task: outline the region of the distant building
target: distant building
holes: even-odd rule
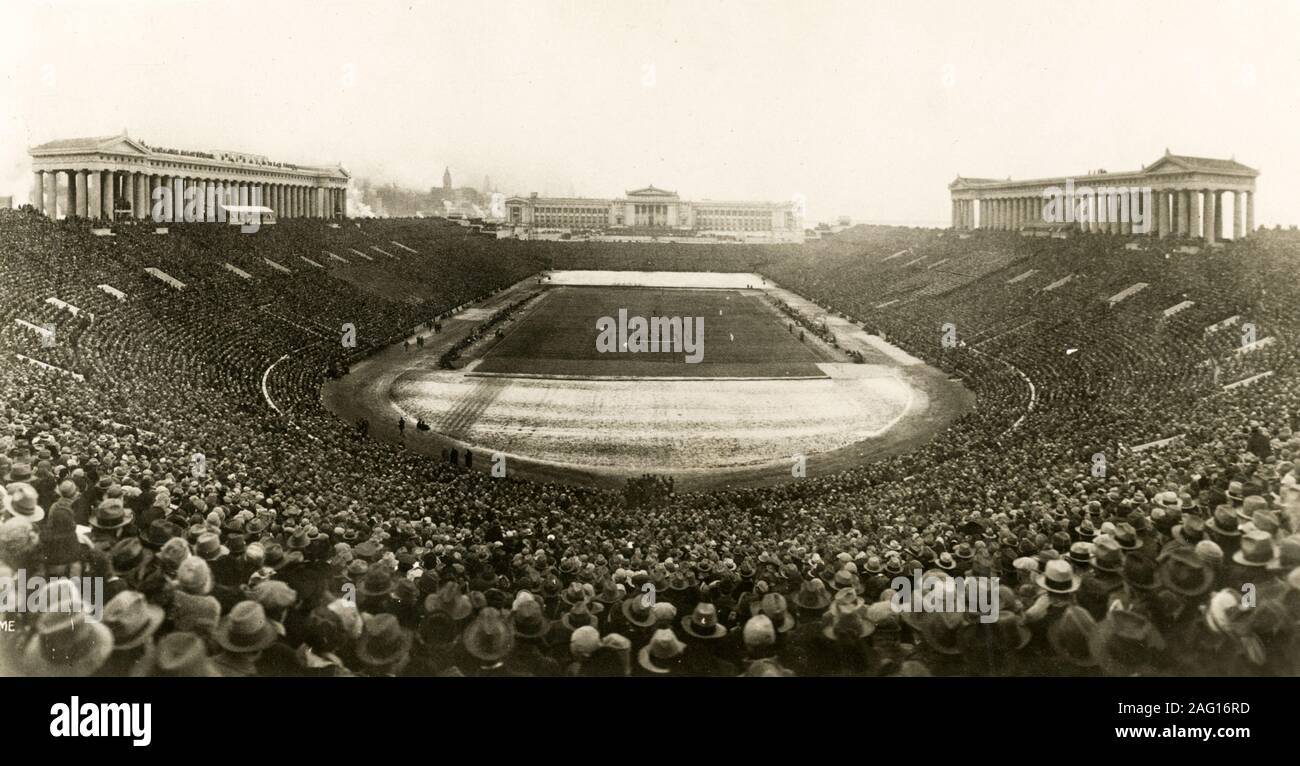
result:
[[[620,198],[541,197],[534,193],[527,197],[512,197],[506,200],[507,224],[529,230],[588,231],[648,235],[718,235],[781,241],[799,240],[803,235],[803,226],[793,202],[683,201],[676,192],[651,186],[630,191]]]

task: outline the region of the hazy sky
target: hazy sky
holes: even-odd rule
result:
[[[439,184],[446,164],[459,184],[479,185],[487,174],[502,191],[611,196],[651,183],[691,198],[783,200],[801,192],[814,219],[846,214],[859,220],[947,222],[947,185],[956,175],[1032,177],[1139,168],[1165,151],[1236,159],[1259,169],[1257,221],[1300,223],[1300,2],[1066,1],[901,2],[570,0],[423,2],[288,0],[54,2],[6,1],[0,31],[0,192],[26,199],[32,182],[26,148],[51,139],[128,132],[158,146],[246,151],[303,163],[341,163],[355,175],[423,187]]]

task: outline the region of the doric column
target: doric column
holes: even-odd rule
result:
[[[1118,233],[1126,236],[1132,234],[1132,219],[1134,210],[1135,200],[1128,189],[1121,189],[1117,194],[1117,206],[1119,214]]]
[[[177,222],[185,222],[185,201],[186,179],[180,176],[173,177],[172,190],[173,188],[173,220]]]
[[[1238,191],[1233,194],[1234,199],[1233,206],[1233,236],[1234,240],[1241,240],[1244,236],[1244,199],[1242,191]]]
[[[133,208],[136,219],[141,220],[145,218],[149,215],[150,205],[149,197],[150,185],[150,179],[149,174],[141,172],[136,174],[135,183],[135,201]]]
[[[1202,219],[1200,205],[1200,192],[1197,190],[1192,190],[1188,192],[1188,222],[1189,236],[1193,238],[1199,238],[1203,236],[1202,229]]]
[[[1245,237],[1253,236],[1255,229],[1254,202],[1254,191],[1244,191],[1246,212],[1245,215]]]
[[[85,171],[86,187],[85,203],[86,209],[86,218],[93,220],[99,220],[102,216],[102,208],[101,199],[102,185],[100,177],[103,173],[97,170]]]
[[[122,196],[125,203],[131,210],[130,217],[135,217],[135,180],[132,172],[122,172]]]
[[[115,206],[115,171],[105,171],[101,174],[102,182],[102,188],[101,193],[103,218],[111,223],[115,220],[114,210]]]
[[[45,183],[44,176],[44,172],[36,169],[33,173],[33,184],[31,200],[30,201],[33,207],[41,214],[45,214],[45,193],[44,189]]]
[[[88,205],[87,176],[87,171],[83,170],[77,170],[74,175],[73,187],[75,198],[75,206],[71,209],[72,214],[82,218],[88,217],[87,209]]]
[[[206,179],[201,182],[202,195],[204,200],[204,221],[211,223],[217,221],[215,182],[210,179]]]
[[[47,177],[44,189],[46,199],[45,204],[46,215],[53,220],[57,220],[59,211],[58,198],[59,181],[58,180],[58,171],[47,173]]]
[[[1156,216],[1155,223],[1156,236],[1160,238],[1164,238],[1168,236],[1169,228],[1168,194],[1164,191],[1157,190],[1153,191],[1154,211]]]
[[[1217,192],[1213,190],[1204,190],[1204,199],[1205,203],[1204,218],[1204,236],[1208,244],[1218,240],[1220,235],[1217,226],[1218,215],[1217,208]]]
[[[1183,237],[1186,233],[1185,227],[1186,217],[1186,201],[1185,192],[1181,190],[1177,190],[1173,192],[1173,233],[1175,237]]]
[[[65,216],[70,217],[77,215],[76,170],[64,171],[66,175],[66,199]]]

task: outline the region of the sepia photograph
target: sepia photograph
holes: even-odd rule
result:
[[[347,699],[361,722],[420,727],[420,701],[438,707],[442,728],[518,698],[609,702],[642,696],[679,711],[702,691],[744,699],[746,677],[781,677],[794,706],[909,707],[963,699],[976,725],[1077,726],[1095,741],[1283,739],[1290,705],[1279,682],[1300,669],[1300,0],[889,3],[882,0],[12,0],[0,15],[0,481],[0,674],[51,755],[78,742],[193,751],[196,720],[273,692],[286,727],[321,726],[325,709]]]

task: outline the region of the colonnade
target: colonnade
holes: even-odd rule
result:
[[[279,219],[304,217],[327,219],[346,217],[346,189],[306,183],[285,183],[187,175],[171,175],[125,170],[70,169],[34,171],[33,206],[52,219],[60,214],[97,220],[144,219],[152,217],[161,221],[225,221],[224,205],[259,205],[271,208]]]
[[[1225,206],[1230,206],[1232,238],[1241,239],[1255,230],[1254,191],[1206,188],[1135,191],[1120,189],[1065,199],[1072,207],[1071,211],[1057,210],[1064,218],[1056,221],[1045,221],[1044,211],[1049,199],[1044,193],[1001,196],[954,196],[951,201],[951,226],[959,230],[984,229],[1014,231],[1035,223],[1053,223],[1072,226],[1083,232],[1129,235],[1137,233],[1158,237],[1202,238],[1211,243],[1224,237]],[[1135,221],[1142,222],[1135,231]]]

